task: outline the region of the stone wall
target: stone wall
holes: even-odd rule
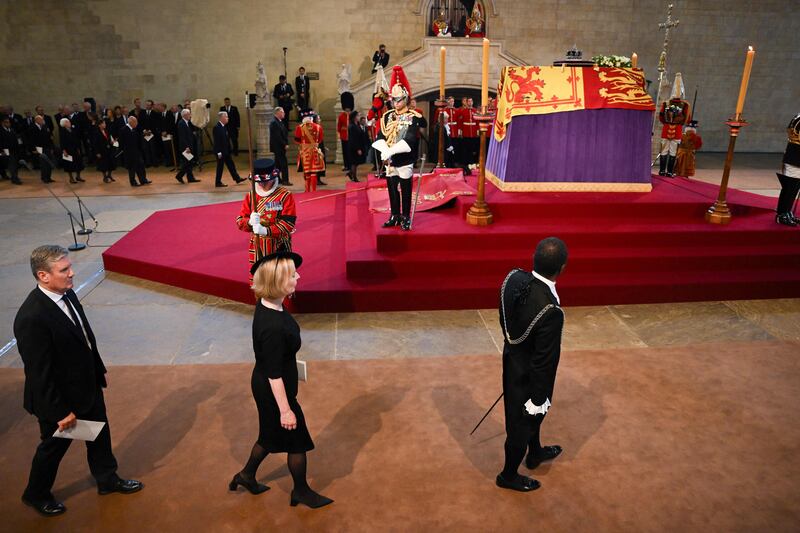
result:
[[[205,0],[29,0],[0,2],[0,55],[3,67],[0,77],[0,98],[20,111],[40,103],[48,109],[92,95],[102,103],[129,103],[137,96],[173,103],[188,98],[208,98],[216,106],[228,95],[241,107],[244,90],[252,90],[259,59],[266,65],[270,87],[283,69],[282,47],[288,47],[287,62],[291,80],[300,64],[322,78],[312,84],[312,104],[322,111],[328,130],[332,130],[337,73],[342,63],[352,63],[354,84],[368,76],[373,49],[384,41],[394,60],[421,47],[426,27],[426,0],[395,1],[393,14],[387,11],[387,3],[368,0],[302,0],[289,3],[266,0],[209,1]],[[784,126],[800,107],[800,52],[793,37],[800,34],[799,2],[795,0],[674,0],[678,28],[674,30],[668,65],[669,75],[682,71],[689,99],[699,87],[697,117],[708,150],[725,150],[728,132],[723,122],[734,110],[747,44],[752,44],[757,52],[745,112],[752,125],[744,130],[736,148],[741,151],[782,151],[785,144]],[[656,25],[666,17],[666,0],[488,0],[488,37],[502,40],[505,51],[532,64],[549,64],[575,43],[588,56],[598,53],[629,54],[636,50],[650,80],[657,79],[656,64],[664,35]]]

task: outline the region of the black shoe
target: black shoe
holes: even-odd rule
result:
[[[776,215],[776,222],[783,225],[790,226],[796,226],[799,224],[794,217],[789,213],[784,213]]]
[[[12,184],[17,185],[22,185],[21,179],[20,181],[19,178],[12,178],[11,180]]]
[[[76,180],[79,182],[85,182],[85,180],[80,176],[76,176]]]
[[[221,182],[219,183],[215,183],[215,187],[221,188],[222,187],[227,187],[227,184]]]
[[[239,177],[234,178],[234,180],[237,185],[241,183],[246,181],[246,179]]]
[[[405,231],[409,231],[411,228],[411,222],[409,217],[405,216],[403,216],[401,222],[400,220],[400,225],[401,229]]]
[[[116,492],[124,494],[131,494],[139,491],[144,487],[142,482],[135,480],[127,480],[119,478],[111,485],[103,487],[104,486],[98,486],[98,494],[105,495]]]
[[[139,184],[135,182],[131,182],[130,185],[133,187],[137,187],[141,186]]]
[[[396,226],[400,224],[400,220],[398,216],[394,215],[393,215],[381,226],[385,228]]]
[[[108,176],[104,176],[103,179],[103,183],[108,183],[111,181],[108,178]]]
[[[326,186],[329,185],[318,178],[317,180],[317,184],[322,186]]]
[[[175,175],[175,179],[180,183],[183,184],[185,183],[182,177],[176,176]]]
[[[552,460],[561,454],[563,450],[561,446],[557,445],[553,445],[551,446],[543,446],[539,453],[535,454],[532,452],[528,453],[525,462],[527,469],[533,469],[540,465],[542,462]]]
[[[33,508],[42,515],[47,517],[56,516],[62,514],[66,511],[66,507],[62,503],[52,499],[41,501],[32,501],[23,496],[22,499],[23,503]]]
[[[536,480],[526,476],[517,475],[516,479],[510,481],[505,478],[502,473],[497,475],[496,480],[496,485],[501,488],[505,488],[522,492],[529,492],[537,489],[542,485]]]
[[[152,181],[148,180],[144,180],[144,181],[139,184],[142,185],[148,185],[152,183]]]
[[[114,182],[116,181],[110,174],[109,177],[110,182]]]
[[[283,185],[288,186],[293,186],[293,183],[288,180],[287,180],[283,182]]]
[[[238,486],[242,486],[252,494],[256,495],[265,492],[271,488],[264,484],[259,483],[254,479],[247,479],[241,476],[241,473],[237,473],[229,484],[229,491],[237,491]]]
[[[188,179],[188,183],[196,183],[201,181],[201,180],[194,178],[190,178],[192,179]]]
[[[308,494],[301,495],[292,489],[290,499],[290,506],[294,507],[301,503],[313,509],[319,508],[330,504],[335,501],[310,490]]]

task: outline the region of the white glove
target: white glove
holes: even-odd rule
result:
[[[260,216],[258,212],[251,212],[251,213],[248,224],[252,226],[256,226],[254,225],[260,224]]]
[[[529,398],[525,404],[524,403],[524,407],[528,414],[533,415],[540,414],[545,415],[551,405],[548,397],[545,402],[540,406],[535,406]]]
[[[267,236],[268,234],[268,229],[265,227],[257,223],[258,224],[256,224],[252,226],[253,232],[254,234],[262,236]]]

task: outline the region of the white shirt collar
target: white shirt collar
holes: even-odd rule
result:
[[[545,277],[534,271],[532,273],[535,278],[541,281],[546,284],[560,306],[560,299],[557,293],[556,289],[556,285],[555,281],[553,281]]]
[[[38,288],[54,302],[57,303],[64,297],[64,294],[60,294],[49,290],[45,288],[41,285],[37,284]]]

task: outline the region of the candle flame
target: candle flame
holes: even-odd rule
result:
[[[748,46],[748,51],[752,51],[754,50],[752,46]]]

